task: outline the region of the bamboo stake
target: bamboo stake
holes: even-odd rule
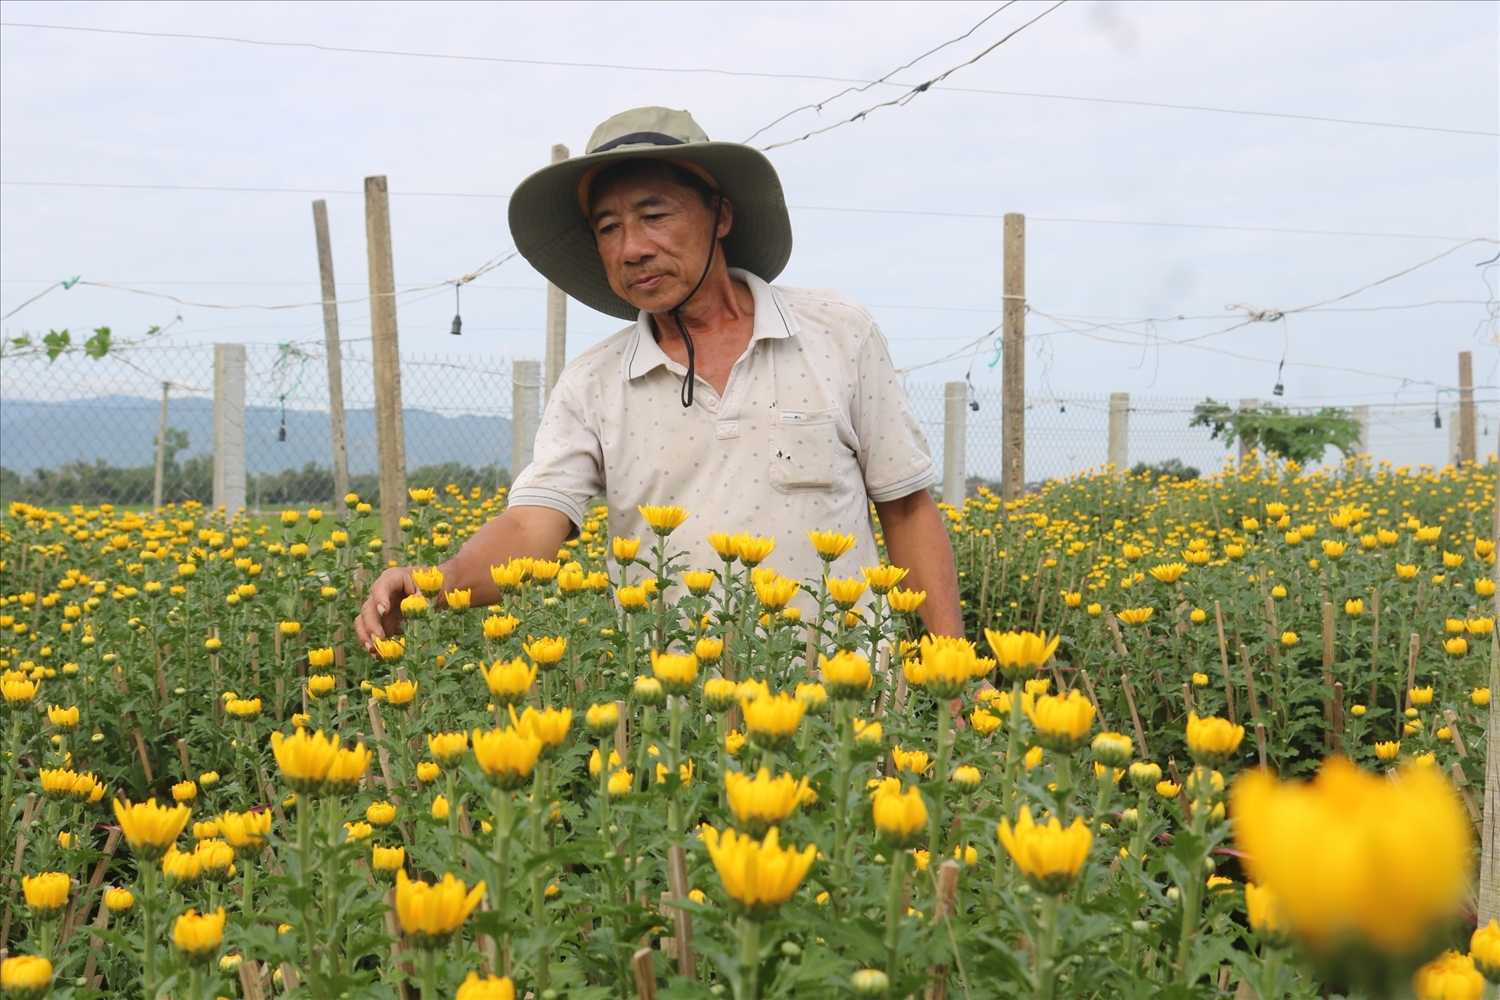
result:
[[[1146,759],[1150,756],[1143,729],[1131,686],[1128,672],[1122,668],[1120,674],[1122,686],[1131,715],[1140,751],[1142,757]]]
[[[691,914],[682,909],[674,907],[673,912],[679,974],[690,980],[696,980],[696,961],[693,946],[693,931]],[[670,895],[673,900],[687,899],[689,891],[684,848],[680,845],[672,845],[668,851],[668,872]]]
[[[656,1000],[656,982],[652,949],[645,946],[635,951],[632,957],[631,964],[640,1000]]]
[[[1226,714],[1231,721],[1237,721],[1238,717],[1237,701],[1229,667],[1229,659],[1220,600],[1215,599],[1214,608],[1217,636],[1221,661],[1221,668],[1225,685],[1226,703]]]

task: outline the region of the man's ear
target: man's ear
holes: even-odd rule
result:
[[[718,195],[720,201],[719,216],[718,237],[721,241],[732,229],[734,217],[733,205],[731,201],[722,195]]]

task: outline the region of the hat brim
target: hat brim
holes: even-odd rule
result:
[[[793,243],[790,222],[780,179],[768,158],[754,147],[737,143],[711,141],[667,146],[631,146],[565,160],[542,168],[522,181],[510,199],[508,219],[515,246],[536,270],[575,299],[600,312],[626,320],[635,320],[640,310],[612,291],[591,228],[579,207],[579,184],[590,171],[609,161],[639,158],[678,160],[694,164],[710,175],[734,207],[734,225],[722,244],[728,266],[742,268],[769,282],[779,275],[789,259]]]

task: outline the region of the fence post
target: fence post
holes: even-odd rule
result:
[[[1001,494],[1004,501],[1011,502],[1018,498],[1025,490],[1025,437],[1024,422],[1025,400],[1025,216],[1019,213],[1007,213],[1004,217],[1003,244],[1003,351],[1002,384],[1002,461]]]
[[[347,451],[347,439],[342,382],[341,348],[337,305],[326,202],[320,199],[313,202],[313,210],[323,306],[333,457],[334,491],[334,509],[344,511],[344,498],[350,490]]]
[[[950,381],[945,384],[945,414],[943,490],[942,500],[948,504],[962,509],[966,492],[967,385],[966,381]]]
[[[1458,355],[1459,367],[1460,407],[1458,455],[1460,461],[1474,462],[1477,460],[1476,419],[1473,390],[1472,352],[1464,351]]]
[[[213,483],[213,505],[224,510],[227,518],[232,518],[247,506],[246,485],[247,472],[246,451],[246,349],[244,344],[215,344]]]
[[[547,305],[545,361],[545,398],[550,399],[551,393],[566,363],[566,322],[567,294],[549,281],[547,285]],[[568,148],[562,144],[552,146],[551,155],[553,164],[569,158]]]
[[[1117,392],[1109,395],[1108,447],[1107,458],[1115,473],[1123,474],[1129,471],[1129,393]]]
[[[539,421],[540,401],[542,378],[541,363],[534,360],[517,360],[512,363],[513,396],[512,419],[511,478],[513,482],[522,470],[532,461],[534,441]]]
[[[159,428],[156,445],[153,494],[152,506],[154,510],[160,510],[163,503],[163,496],[166,437],[168,426],[168,413],[170,382],[164,381],[162,385],[162,397],[159,421]]]
[[[1247,455],[1247,451],[1243,436],[1237,436],[1237,453],[1238,463],[1242,465]],[[1239,402],[1238,409],[1241,411],[1257,408],[1259,403],[1258,398],[1241,398]]]
[[[384,175],[365,178],[366,213],[373,365],[382,531],[386,552],[398,559],[404,548],[399,521],[407,510],[407,490],[399,351],[387,179]]]

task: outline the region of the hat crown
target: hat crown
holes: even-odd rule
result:
[[[708,136],[687,111],[656,107],[643,107],[622,112],[611,117],[596,127],[586,146],[586,154],[637,146],[649,147],[708,142]]]

